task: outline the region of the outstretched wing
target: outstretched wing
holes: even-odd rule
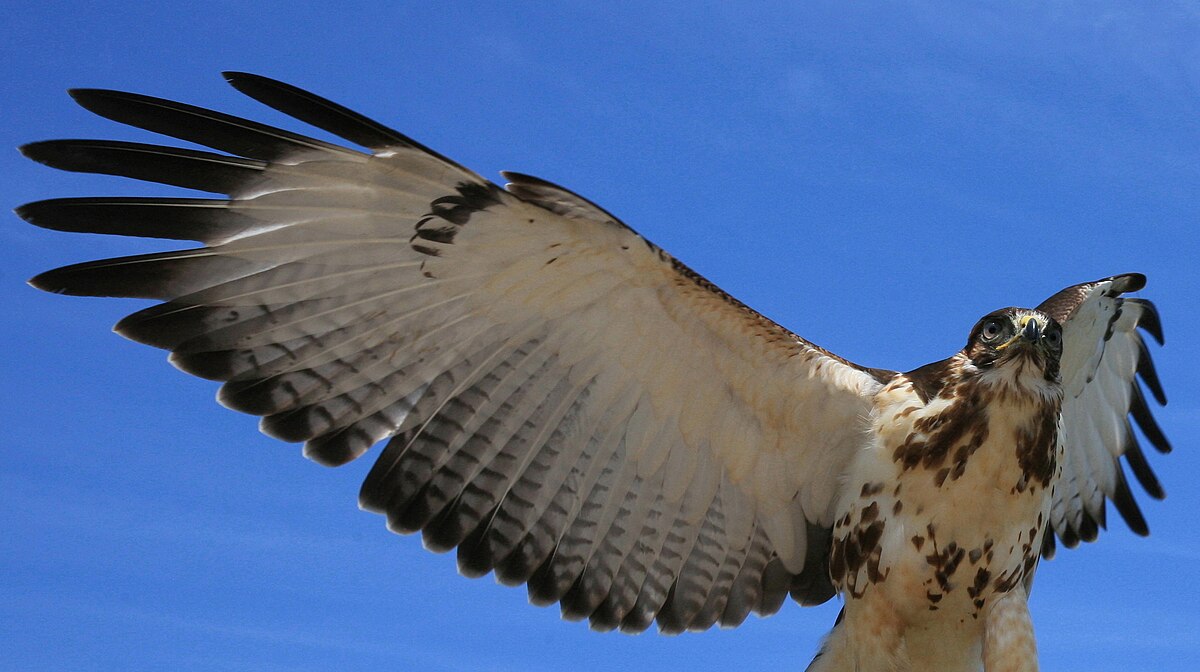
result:
[[[1061,368],[1065,397],[1063,407],[1065,459],[1051,514],[1051,525],[1066,547],[1074,547],[1080,540],[1093,541],[1106,525],[1106,498],[1111,500],[1130,528],[1139,535],[1148,535],[1148,527],[1130,489],[1120,460],[1122,456],[1145,491],[1156,500],[1166,495],[1148,463],[1129,421],[1130,415],[1156,450],[1165,454],[1172,448],[1151,414],[1137,377],[1161,405],[1167,402],[1140,329],[1162,344],[1163,336],[1157,311],[1150,301],[1121,297],[1123,293],[1139,290],[1146,284],[1144,275],[1127,274],[1068,287],[1043,302],[1038,308],[1060,322],[1064,330],[1064,349]],[[1053,535],[1048,535],[1047,555],[1053,555]]]
[[[361,490],[362,507],[386,514],[391,530],[422,533],[435,551],[458,547],[459,567],[468,576],[494,571],[504,583],[528,583],[533,602],[560,602],[567,617],[590,619],[595,627],[641,631],[656,618],[666,632],[739,624],[750,611],[776,611],[789,590],[801,602],[821,602],[833,594],[825,565],[833,503],[883,372],[863,369],[823,351],[740,304],[586,199],[536,178],[511,174],[507,191],[397,133],[320,97],[273,80],[231,72],[229,83],[257,100],[371,150],[365,153],[200,108],[134,94],[96,90],[71,92],[81,106],[111,119],[227,152],[223,154],[131,143],[75,140],[36,143],[22,148],[29,157],[56,168],[124,176],[223,194],[230,199],[75,198],[36,202],[18,209],[33,224],[59,230],[200,241],[205,247],[84,263],[44,273],[30,281],[40,289],[70,294],[151,298],[165,302],[123,318],[116,330],[131,339],[171,350],[171,362],[186,372],[224,382],[218,399],[230,408],[262,416],[261,430],[286,441],[305,442],[305,454],[322,464],[341,465],[390,437]]]

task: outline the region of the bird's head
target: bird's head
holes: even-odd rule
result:
[[[1010,307],[995,311],[983,317],[973,328],[964,352],[982,374],[989,377],[999,374],[1013,382],[1029,377],[1059,383],[1059,368],[1063,345],[1063,332],[1058,322],[1040,311]]]

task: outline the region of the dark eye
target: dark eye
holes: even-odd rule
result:
[[[997,320],[993,319],[987,321],[983,326],[981,332],[982,341],[991,342],[996,340],[1003,334],[1003,325]]]
[[[1050,330],[1045,333],[1043,337],[1049,345],[1055,348],[1061,347],[1062,343],[1062,334],[1057,330]]]

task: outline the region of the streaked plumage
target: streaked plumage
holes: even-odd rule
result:
[[[813,669],[974,669],[981,659],[1029,662],[1031,640],[988,623],[1029,623],[1023,599],[1040,554],[1097,537],[1109,498],[1136,533],[1148,531],[1118,462],[1122,454],[1150,496],[1164,495],[1126,419],[1131,415],[1157,450],[1169,450],[1135,379],[1166,403],[1138,327],[1162,341],[1153,304],[1120,296],[1143,287],[1141,275],[1123,275],[1064,289],[1033,311],[1003,310],[979,322],[962,353],[905,374],[857,366],[791,333],[733,299],[595,204],[538,178],[510,173],[504,189],[386,127],[312,94],[262,77],[231,72],[229,82],[251,97],[368,149],[366,153],[188,105],[127,93],[91,90],[72,92],[82,106],[112,119],[229,154],[111,141],[48,141],[22,148],[30,158],[61,169],[119,175],[226,195],[228,199],[76,198],[36,202],[18,209],[29,222],[51,229],[199,241],[197,249],[83,263],[44,273],[31,282],[41,289],[71,294],[152,298],[163,302],[122,319],[116,330],[131,339],[171,350],[171,362],[188,373],[223,382],[220,402],[260,417],[266,434],[305,445],[305,455],[326,465],[342,465],[387,439],[359,495],[363,507],[385,514],[391,530],[421,533],[432,550],[457,549],[461,572],[528,586],[531,599],[603,629],[643,630],[655,621],[666,632],[740,624],[750,613],[773,614],[789,594],[804,605],[823,602],[841,590],[848,606]],[[1011,351],[985,340],[993,317],[1011,333]],[[1045,345],[1061,324],[1061,345]]]

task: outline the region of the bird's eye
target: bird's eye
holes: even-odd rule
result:
[[[1057,348],[1061,346],[1062,342],[1062,337],[1060,332],[1056,330],[1051,330],[1044,334],[1045,339],[1050,346]]]
[[[1003,332],[1003,327],[999,321],[994,319],[992,320],[988,320],[983,326],[981,333],[982,341],[989,342],[997,340]]]

